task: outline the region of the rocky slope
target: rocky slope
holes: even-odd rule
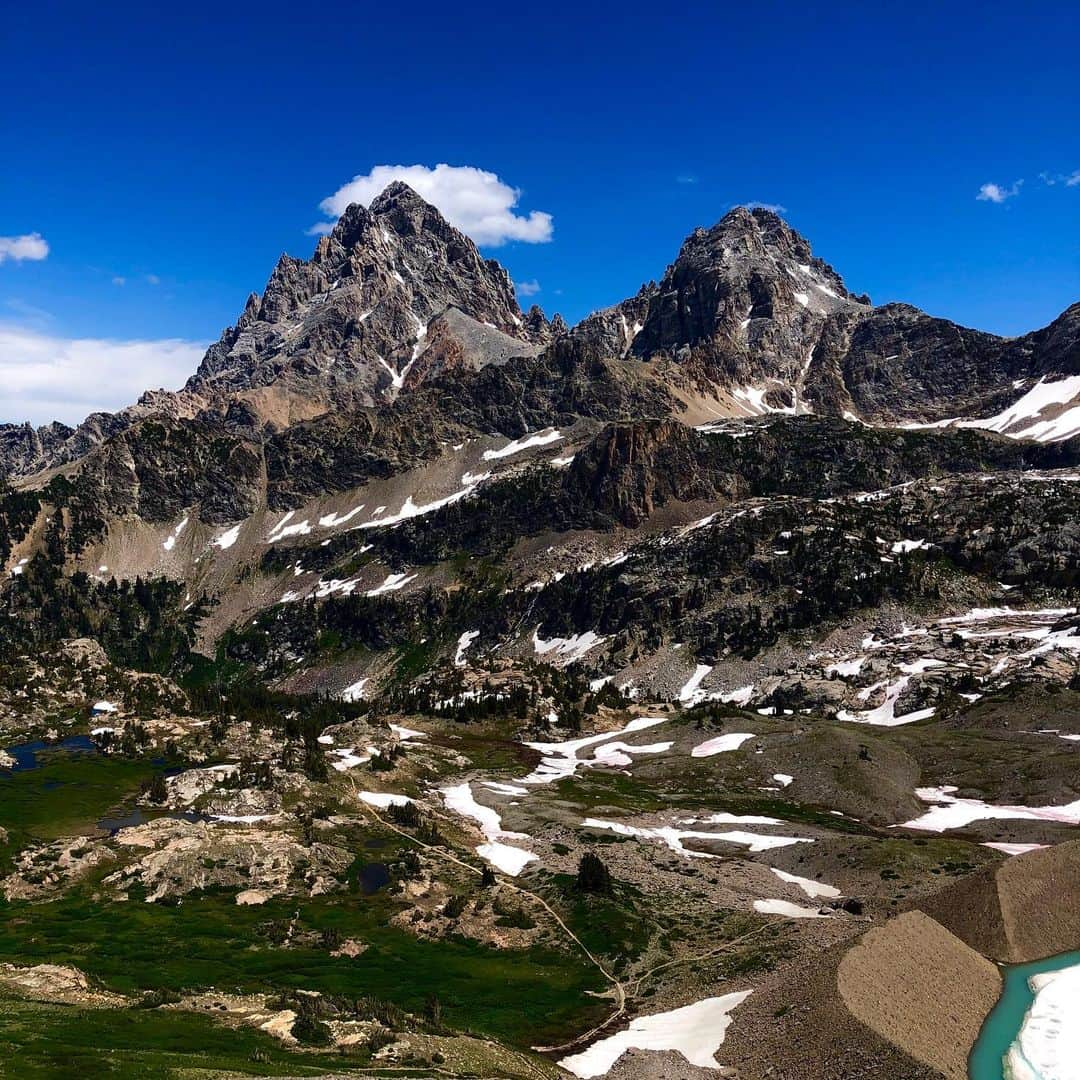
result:
[[[1041,380],[1052,382],[1080,373],[1080,306],[1072,307],[1046,329],[1011,340],[957,326],[902,303],[873,307],[868,297],[852,295],[834,269],[813,254],[808,243],[771,211],[736,208],[712,229],[698,229],[686,241],[635,324],[630,353],[648,360],[670,359],[689,371],[701,389],[715,391],[744,415],[773,411],[828,413],[881,424],[993,415]],[[1078,382],[1058,404],[1073,403],[1080,390]],[[1025,426],[1004,424],[995,430],[1020,430]],[[1080,431],[1079,415],[1066,428]]]

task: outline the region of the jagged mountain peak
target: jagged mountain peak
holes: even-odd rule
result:
[[[186,390],[206,396],[242,393],[272,399],[279,423],[297,415],[292,405],[282,416],[282,398],[298,403],[302,414],[313,415],[332,406],[376,404],[391,400],[425,369],[413,367],[429,343],[428,330],[434,320],[453,307],[460,315],[449,323],[465,335],[454,347],[444,343],[465,367],[474,368],[487,363],[489,343],[501,362],[506,355],[506,338],[520,340],[522,355],[532,352],[550,336],[546,324],[533,328],[525,324],[508,274],[497,262],[483,258],[473,241],[448,223],[441,213],[404,183],[392,183],[366,207],[357,203],[348,206],[329,235],[321,237],[310,261],[284,255],[276,264],[261,298],[249,301],[242,316],[209,351]]]
[[[755,401],[776,401],[786,411],[806,408],[802,395],[812,355],[827,321],[835,317],[854,318],[870,310],[868,298],[853,296],[831,265],[814,255],[809,242],[775,213],[767,209],[738,206],[711,227],[695,229],[683,243],[676,258],[648,297],[647,310],[629,347],[629,354],[646,360],[665,359],[678,363],[701,389]],[[737,413],[745,408],[736,402],[733,407]]]
[[[790,240],[807,245],[807,241],[790,226],[778,213],[773,210],[757,206],[737,205],[732,207],[711,227],[701,227],[694,232],[709,232],[720,230],[729,233],[742,233]]]
[[[702,274],[712,268],[730,275],[749,264],[757,273],[767,276],[771,273],[786,274],[794,284],[812,288],[823,286],[841,299],[851,297],[841,277],[832,266],[815,255],[808,240],[771,209],[736,206],[712,227],[695,229],[685,240],[675,261],[668,271],[668,277],[679,271]]]
[[[425,231],[432,231],[443,233],[456,232],[436,207],[425,200],[413,189],[403,181],[393,181],[371,203],[369,209],[374,217],[384,219],[400,235],[419,234]]]
[[[401,180],[393,180],[371,202],[371,212],[377,214],[385,212],[389,209],[415,209],[422,212],[433,211],[438,212],[434,206],[425,200],[408,184]]]
[[[366,241],[371,225],[381,225],[401,237],[418,236],[430,232],[444,237],[453,234],[464,237],[450,226],[437,208],[426,201],[404,182],[396,181],[386,187],[368,206],[358,203],[349,204],[329,234],[330,239],[350,249]],[[383,238],[388,239],[384,231]]]
[[[687,236],[659,283],[649,281],[635,296],[590,315],[571,330],[535,305],[523,316],[508,274],[407,184],[390,185],[367,205],[351,204],[308,259],[282,254],[261,293],[250,293],[234,326],[224,331],[181,392],[152,391],[116,415],[97,413],[76,428],[0,425],[0,470],[15,476],[76,460],[94,446],[146,417],[225,419],[232,428],[283,428],[338,410],[387,405],[432,378],[451,379],[548,350],[568,370],[607,360],[647,361],[632,377],[646,377],[685,406],[684,421],[775,412],[819,412],[877,422],[937,422],[994,415],[1038,380],[1080,375],[1080,303],[1041,330],[1010,340],[964,328],[900,302],[874,308],[867,297],[852,295],[835,269],[814,253],[807,239],[772,210],[739,206]]]

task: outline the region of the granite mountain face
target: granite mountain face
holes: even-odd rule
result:
[[[518,306],[508,274],[496,262],[482,258],[475,245],[403,184],[394,184],[367,208],[351,205],[328,236],[321,237],[310,261],[281,256],[261,296],[252,293],[237,321],[209,348],[198,369],[179,392],[153,391],[114,417],[98,413],[72,432],[57,424],[35,431],[8,425],[1,432],[6,471],[17,474],[75,459],[105,438],[147,417],[192,420],[226,419],[236,430],[271,431],[338,409],[391,403],[406,386],[415,386],[433,371],[469,370],[538,352],[552,333],[539,308],[526,320]]]
[[[571,328],[535,307],[523,315],[507,273],[408,187],[396,182],[366,207],[351,205],[307,261],[282,256],[267,282],[178,392],[152,391],[118,414],[97,414],[75,429],[8,426],[0,432],[0,449],[10,480],[36,510],[7,532],[5,559],[28,558],[46,542],[80,571],[178,577],[193,591],[240,603],[206,632],[211,639],[273,600],[275,585],[254,596],[241,586],[250,559],[269,558],[283,543],[327,547],[298,561],[299,586],[321,588],[315,567],[350,566],[348,535],[337,535],[340,513],[362,514],[354,526],[380,533],[371,543],[393,567],[437,563],[461,549],[499,559],[548,530],[651,531],[697,504],[731,505],[770,495],[830,498],[949,476],[1070,468],[1080,444],[1080,304],[1040,331],[1010,340],[963,328],[901,304],[878,306],[852,290],[801,236],[770,210],[735,208],[714,226],[691,233],[660,280]],[[987,563],[1007,577],[1059,563],[1077,544],[1074,527],[1011,541]],[[630,637],[643,632],[641,605],[654,589],[676,587],[659,564],[602,623]],[[442,522],[450,540],[383,541],[380,528],[395,500],[401,535]],[[984,504],[992,484],[977,499],[965,488],[965,520],[987,513],[1000,538],[1011,533]],[[697,613],[711,609],[695,600],[685,612],[687,638],[702,640]],[[184,545],[154,536],[187,522]],[[268,524],[275,513],[296,517],[281,536]],[[218,541],[234,532],[246,542],[234,550]]]

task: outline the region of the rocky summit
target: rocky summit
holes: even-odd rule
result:
[[[117,414],[94,414],[77,426],[0,426],[0,894],[0,984],[12,1031],[33,1030],[89,1075],[138,1046],[137,1076],[396,1076],[966,1080],[969,1053],[1001,991],[1002,969],[1079,947],[1080,851],[1080,303],[1043,329],[1008,340],[854,291],[776,212],[739,207],[689,236],[657,280],[575,325],[518,304],[509,274],[403,182],[349,207],[306,261],[285,255],[179,391],[153,389]]]

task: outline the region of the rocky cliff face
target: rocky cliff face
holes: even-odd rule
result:
[[[404,184],[394,183],[367,208],[354,204],[347,209],[329,236],[321,238],[310,261],[281,256],[260,299],[252,295],[241,318],[209,351],[185,390],[208,400],[233,393],[261,403],[269,421],[287,426],[273,415],[273,403],[259,391],[273,387],[272,398],[309,402],[309,416],[346,403],[368,405],[391,401],[403,389],[427,348],[432,323],[453,308],[457,313],[451,326],[441,323],[442,340],[452,336],[463,364],[476,368],[494,358],[503,360],[517,347],[525,354],[537,351],[528,337],[531,328],[543,340],[545,328],[525,325],[508,275],[495,261],[482,259],[474,244]]]
[[[1048,327],[1016,339],[1005,339],[933,317],[905,303],[873,307],[867,296],[851,294],[833,267],[813,255],[809,243],[769,210],[736,208],[712,228],[693,232],[658,285],[647,296],[627,353],[645,360],[672,360],[700,385],[731,395],[735,413],[815,412],[883,423],[991,416],[1008,405],[1039,378],[1057,379],[1080,371],[1080,305],[1075,305]]]
[[[797,389],[825,319],[836,314],[856,316],[869,309],[867,297],[852,298],[836,271],[813,255],[808,242],[769,210],[732,209],[716,226],[692,232],[649,300],[647,312],[632,345],[632,354],[645,358],[667,357],[690,367],[709,381],[734,386],[756,384],[766,380]]]

